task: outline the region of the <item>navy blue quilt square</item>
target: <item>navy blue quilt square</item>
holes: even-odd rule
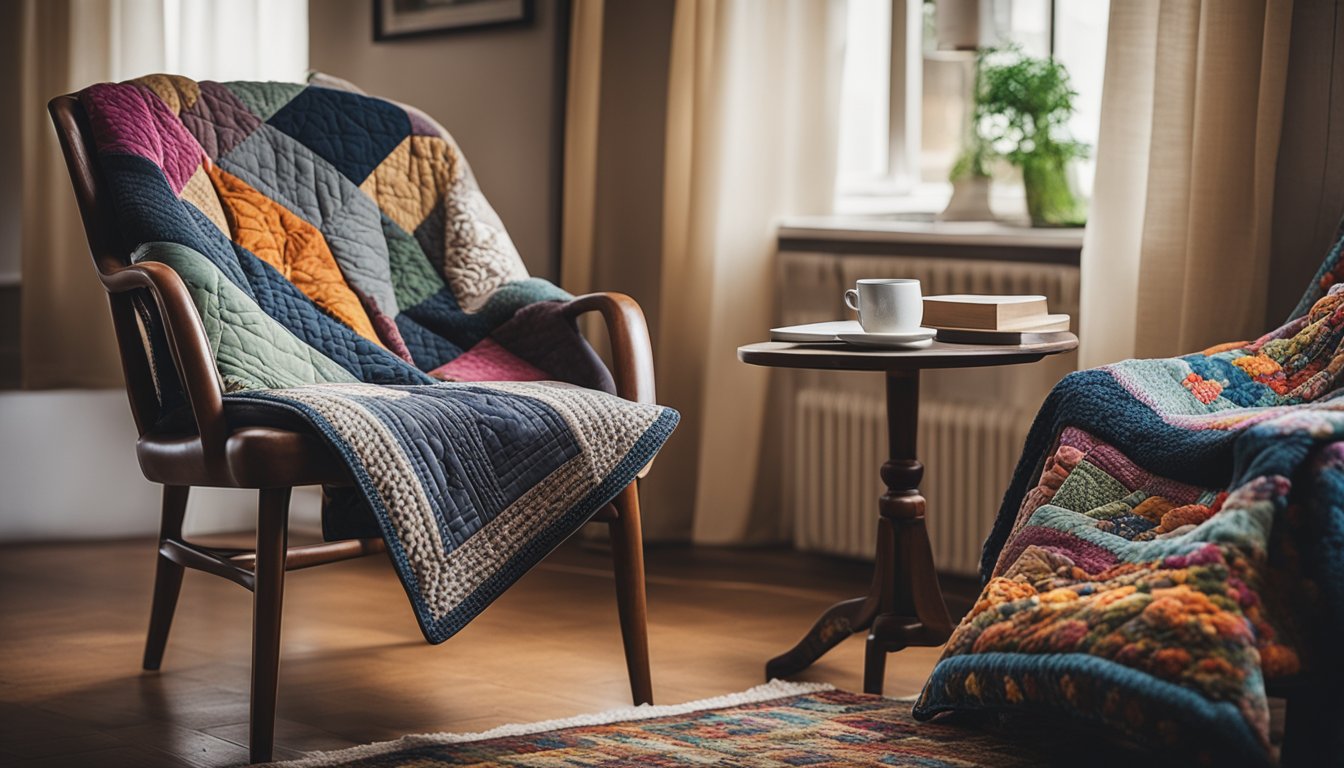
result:
[[[410,119],[404,110],[388,102],[347,92],[317,87],[307,87],[268,120],[269,124],[298,141],[329,162],[356,185],[362,183],[369,175],[411,132]]]
[[[420,387],[395,387],[407,395],[399,398],[356,396],[350,398],[375,415],[407,454],[434,514],[447,552],[456,548],[581,451],[565,420],[549,406],[538,400],[480,388],[458,386]]]

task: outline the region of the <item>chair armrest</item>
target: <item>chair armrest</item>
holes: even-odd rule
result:
[[[100,273],[100,279],[109,293],[116,294],[144,288],[153,297],[163,323],[163,330],[172,359],[188,400],[202,444],[206,467],[228,477],[225,443],[231,431],[225,418],[221,385],[211,349],[196,307],[180,276],[169,266],[160,262],[146,261]]]
[[[577,296],[564,307],[564,314],[577,325],[577,318],[586,313],[596,311],[601,313],[610,339],[614,370],[612,372],[618,396],[639,403],[656,404],[655,377],[651,344],[645,317],[638,303],[628,295],[612,292],[600,292]],[[636,476],[641,479],[646,476],[652,465],[652,460]]]
[[[601,312],[610,339],[614,370],[612,372],[618,395],[625,399],[641,403],[656,403],[654,370],[650,339],[644,315],[638,303],[628,295],[610,292],[600,292],[579,296],[568,302],[564,309],[565,315],[574,321],[581,315],[594,311]]]

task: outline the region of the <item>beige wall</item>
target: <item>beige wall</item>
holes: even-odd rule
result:
[[[645,311],[653,338],[657,338],[662,231],[664,164],[668,70],[674,0],[641,0],[637,2],[609,2],[605,3],[594,230],[593,289],[621,291],[635,297]]]
[[[560,154],[560,121],[563,99],[557,78],[564,4],[550,0],[537,0],[535,19],[529,26],[461,31],[449,34],[374,43],[370,0],[310,0],[310,68],[350,80],[368,92],[418,106],[440,121],[454,136],[470,162],[484,192],[502,218],[532,275],[554,279],[557,275]]]

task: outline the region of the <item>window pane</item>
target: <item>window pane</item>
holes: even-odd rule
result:
[[[890,71],[891,0],[849,0],[839,126],[838,187],[841,191],[886,177],[888,168],[888,102]]]
[[[981,34],[982,44],[994,47],[1012,44],[1020,47],[1026,55],[1039,58],[1050,56],[1050,0],[991,0],[988,6],[988,18],[981,18]]]
[[[1068,69],[1074,89],[1079,94],[1075,100],[1076,112],[1069,125],[1074,138],[1091,145],[1095,154],[1099,128],[1109,11],[1109,0],[1056,0],[1055,55]],[[1080,191],[1090,198],[1096,162],[1090,158],[1077,166]]]
[[[969,124],[969,110],[974,76],[974,52],[938,50],[934,32],[934,0],[849,0],[846,45],[839,120],[838,197],[853,199],[861,195],[884,197],[911,192],[928,196],[946,195],[949,171],[960,153]],[[1110,0],[980,0],[978,18],[980,39],[985,46],[1017,45],[1028,57],[1054,56],[1067,67],[1076,92],[1076,113],[1068,125],[1073,137],[1095,148],[1097,139]],[[923,91],[905,108],[920,126],[917,179],[890,179],[893,132],[888,124],[892,51],[908,56],[909,67],[919,67]],[[891,45],[892,7],[905,9],[907,3],[923,12],[923,45]],[[1021,194],[1021,183],[1006,162],[995,165],[996,190],[1010,195]],[[1090,158],[1076,164],[1078,192],[1090,197],[1095,165]]]

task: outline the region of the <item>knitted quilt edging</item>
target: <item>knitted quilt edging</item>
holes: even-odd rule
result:
[[[345,461],[374,517],[427,641],[438,644],[455,634],[635,479],[674,430],[679,418],[675,410],[636,404],[555,382],[500,383],[406,386],[324,385],[231,394],[228,399],[256,402],[288,410],[307,421]],[[438,419],[452,418],[453,423],[437,425],[415,414],[427,411]],[[477,512],[484,522],[475,523],[462,512]],[[506,452],[487,450],[489,442],[508,447]],[[429,429],[430,439],[417,438],[414,433]],[[509,421],[501,431],[500,416]]]

